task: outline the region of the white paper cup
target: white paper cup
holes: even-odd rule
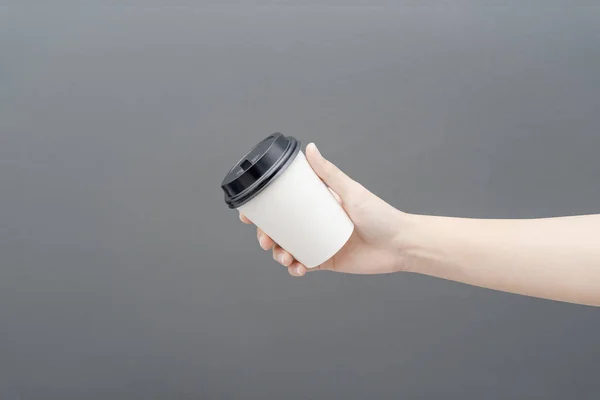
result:
[[[325,185],[311,168],[300,148],[300,144],[293,137],[286,137],[280,134],[274,134],[265,139],[251,150],[232,168],[223,182],[222,187],[225,192],[225,200],[228,205],[239,210],[297,260],[308,268],[313,268],[327,261],[341,249],[350,237],[354,228],[353,223]]]

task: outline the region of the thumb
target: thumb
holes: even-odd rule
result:
[[[356,182],[349,177],[336,166],[322,156],[314,143],[310,143],[306,149],[306,156],[311,166],[315,172],[324,182],[328,186],[342,198],[342,200],[346,200],[354,192],[358,185]]]

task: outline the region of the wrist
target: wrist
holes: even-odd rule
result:
[[[437,217],[400,212],[398,230],[393,242],[394,246],[399,262],[399,271],[418,273],[428,273],[432,264],[437,264],[435,253],[435,249],[431,248],[432,240],[435,234],[435,222]]]

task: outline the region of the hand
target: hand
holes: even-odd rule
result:
[[[367,274],[390,273],[405,269],[405,262],[401,254],[402,244],[398,233],[409,218],[408,215],[392,207],[346,175],[332,163],[322,157],[316,146],[311,143],[306,147],[306,156],[311,166],[318,176],[322,179],[345,210],[355,225],[355,229],[351,237],[342,249],[333,257],[318,267],[309,269],[294,259],[292,255],[279,246],[258,227],[257,236],[260,246],[265,250],[272,250],[274,259],[287,268],[290,274],[294,276],[304,276],[308,271],[325,270],[358,274]],[[241,213],[240,220],[248,225],[252,222]]]

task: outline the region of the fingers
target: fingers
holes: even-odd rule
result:
[[[240,213],[239,214],[239,218],[241,221],[242,222],[246,224],[252,224],[252,223],[244,214]]]
[[[305,275],[308,271],[308,269],[303,265],[298,262],[295,262],[287,268],[290,275],[297,277],[300,277]]]
[[[291,254],[283,249],[279,246],[276,243],[273,248],[273,258],[280,264],[288,268],[289,274],[296,277],[300,277],[305,275],[309,270],[302,264],[295,260]]]
[[[266,251],[269,250],[275,246],[275,242],[259,228],[257,228],[257,237],[259,244],[262,249]]]
[[[273,255],[273,259],[282,265],[288,268],[289,274],[296,277],[305,276],[308,270],[305,266],[294,259],[293,256],[278,245],[267,235],[259,228],[257,228],[257,237],[260,247],[266,251],[272,249]],[[244,215],[240,213],[239,217],[242,222],[246,224],[251,224],[252,222]],[[333,190],[332,193],[337,200],[340,201],[339,197]],[[322,269],[320,266],[312,269],[317,270]]]
[[[300,277],[305,275],[309,270],[306,266],[295,260],[291,254],[282,248],[278,245],[274,243],[273,246],[273,259],[280,264],[288,268],[289,274],[296,277]],[[310,270],[312,271],[317,270],[322,270],[327,269],[325,264],[321,265]]]
[[[341,197],[342,201],[354,191],[358,184],[350,178],[336,166],[322,156],[314,143],[310,143],[306,149],[306,156],[311,166],[315,172],[325,183],[328,186]]]
[[[293,262],[294,260],[292,255],[283,249],[279,246],[275,244],[273,248],[273,259],[279,263],[284,266],[290,266]]]

